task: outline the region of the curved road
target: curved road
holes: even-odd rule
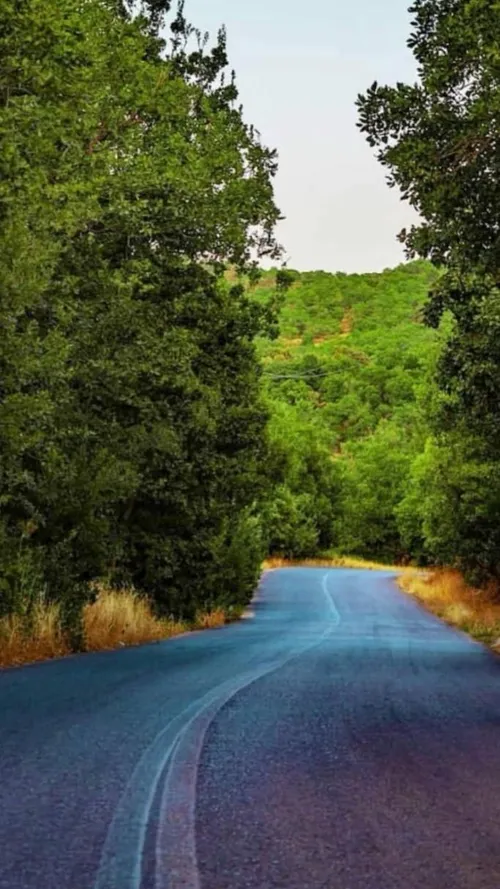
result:
[[[333,889],[498,889],[500,885],[500,660],[478,644],[451,630],[398,591],[389,572],[286,568],[265,574],[258,592],[253,618],[221,630],[192,634],[158,645],[74,658],[0,673],[0,889]]]

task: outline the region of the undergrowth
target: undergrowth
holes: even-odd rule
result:
[[[405,571],[410,570],[407,568],[363,559],[358,557],[340,556],[326,552],[316,557],[306,558],[294,558],[290,559],[277,556],[269,557],[263,564],[264,569],[269,570],[269,569],[285,567],[340,567],[371,570],[388,570]]]
[[[217,628],[238,617],[240,612],[231,612],[218,608],[197,612],[194,622],[186,622],[159,618],[155,615],[148,599],[131,589],[117,590],[98,586],[96,600],[85,605],[82,614],[83,640],[83,650],[89,652],[107,650],[161,641],[190,631]],[[64,656],[71,653],[70,643],[62,628],[60,608],[56,605],[39,602],[29,617],[11,616],[0,619],[0,667],[13,666]]]
[[[491,588],[485,589],[477,589],[467,585],[462,575],[457,571],[449,569],[435,569],[427,571],[409,571],[399,575],[398,584],[404,591],[413,595],[441,619],[494,648],[500,648],[500,604],[497,591]]]

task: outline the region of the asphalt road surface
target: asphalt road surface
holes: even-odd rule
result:
[[[447,627],[397,590],[390,573],[347,570],[291,569],[270,572],[263,578],[252,618],[222,630],[193,634],[158,645],[85,656],[0,673],[0,889],[426,889],[500,889],[500,658]]]

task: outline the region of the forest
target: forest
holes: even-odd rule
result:
[[[358,555],[381,561],[400,563],[434,557],[417,532],[418,541],[409,534],[406,518],[414,468],[429,436],[425,409],[441,336],[424,324],[422,313],[428,291],[439,275],[429,262],[416,261],[379,274],[356,275],[288,272],[290,284],[279,317],[280,335],[275,341],[259,338],[258,348],[263,368],[264,391],[270,414],[269,433],[273,477],[276,483],[267,516],[270,552],[298,558],[331,549],[340,554]],[[253,290],[256,300],[268,300],[274,286],[273,273],[265,275]]]
[[[274,231],[280,216],[272,187],[279,159],[246,120],[228,62],[224,30],[210,42],[168,0],[149,0],[140,6],[117,0],[5,0],[0,12],[0,617],[29,616],[39,602],[57,602],[74,649],[81,644],[81,608],[95,596],[95,583],[134,588],[149,598],[158,614],[190,620],[199,609],[242,607],[251,598],[266,554],[298,558],[334,551],[405,564],[456,566],[477,585],[500,581],[500,152],[500,11],[486,0],[414,0],[410,44],[419,68],[416,84],[372,85],[357,101],[359,127],[387,172],[388,181],[419,213],[421,222],[399,235],[408,259],[396,269],[361,275],[286,269]]]

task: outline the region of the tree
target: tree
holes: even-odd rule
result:
[[[398,561],[409,553],[402,543],[396,519],[396,510],[404,494],[415,446],[411,435],[404,436],[397,421],[381,421],[372,435],[348,445],[344,452],[341,463],[342,495],[340,506],[340,516],[336,525],[336,532],[339,548],[344,552],[391,561]]]
[[[229,288],[220,275],[226,262],[245,269],[262,253],[279,254],[272,231],[278,215],[271,188],[277,160],[243,119],[233,79],[226,83],[224,34],[213,47],[185,48],[191,32],[180,10],[173,22],[173,48],[157,37],[167,4],[148,3],[137,18],[113,0],[92,0],[82,6],[72,0],[31,0],[21,5],[7,1],[0,13],[2,68],[0,87],[1,182],[0,191],[1,380],[0,404],[2,577],[5,607],[12,608],[41,591],[76,608],[96,577],[133,582],[154,596],[160,608],[188,616],[203,602],[248,596],[258,570],[258,549],[249,541],[263,484],[266,412],[260,400],[259,368],[252,340],[269,324],[268,307],[255,305],[238,286]],[[238,546],[253,554],[237,585],[228,563]]]
[[[423,222],[400,234],[411,256],[417,254],[459,269],[472,268],[498,276],[500,265],[499,207],[500,203],[500,152],[498,140],[500,129],[500,6],[489,0],[417,0],[411,8],[413,32],[408,42],[418,63],[418,82],[412,85],[400,83],[395,87],[381,86],[375,82],[365,95],[358,97],[359,125],[371,146],[378,149],[378,159],[389,171],[389,184],[400,188],[403,195],[421,215]]]
[[[286,383],[278,388],[272,386],[268,393],[270,420],[268,431],[269,439],[268,472],[268,496],[262,513],[270,552],[288,557],[312,556],[319,550],[331,546],[333,538],[333,526],[338,501],[338,475],[326,442],[328,437],[314,421],[313,415],[314,409],[305,382]]]
[[[490,460],[481,440],[463,429],[440,439],[429,437],[424,449],[414,460],[404,498],[396,509],[399,530],[406,547],[421,563],[454,564],[467,573],[473,583],[481,584],[490,580],[499,581],[498,556],[500,540],[497,517],[500,506],[500,463],[496,460]]]
[[[358,101],[361,128],[372,147],[377,147],[379,161],[389,169],[389,185],[399,187],[424,221],[399,235],[410,255],[419,254],[446,268],[431,292],[425,315],[429,324],[438,326],[446,312],[451,320],[451,333],[437,365],[437,378],[442,398],[430,419],[435,438],[429,452],[443,473],[434,479],[435,490],[459,492],[442,498],[454,531],[447,536],[446,557],[457,562],[476,578],[500,577],[497,540],[494,532],[498,481],[494,468],[500,461],[500,413],[495,395],[499,381],[496,363],[500,269],[500,5],[486,0],[416,0],[410,10],[413,14],[413,32],[408,44],[417,58],[419,81],[413,85],[379,86],[376,82]],[[428,542],[437,537],[426,519]],[[428,458],[416,465],[419,479]],[[480,491],[484,501],[481,510],[476,508]],[[456,446],[461,437],[468,445],[463,448]]]
[[[438,334],[421,323],[421,310],[429,285],[438,277],[428,262],[415,262],[381,274],[339,276],[322,272],[294,274],[293,286],[281,306],[281,336],[275,343],[259,339],[270,415],[269,497],[264,516],[272,553],[294,556],[314,555],[318,551],[333,548],[393,560],[411,554],[402,542],[395,511],[407,491],[409,470],[428,433],[417,394],[438,346]],[[266,300],[271,294],[274,274],[263,277],[253,292],[256,300]]]

